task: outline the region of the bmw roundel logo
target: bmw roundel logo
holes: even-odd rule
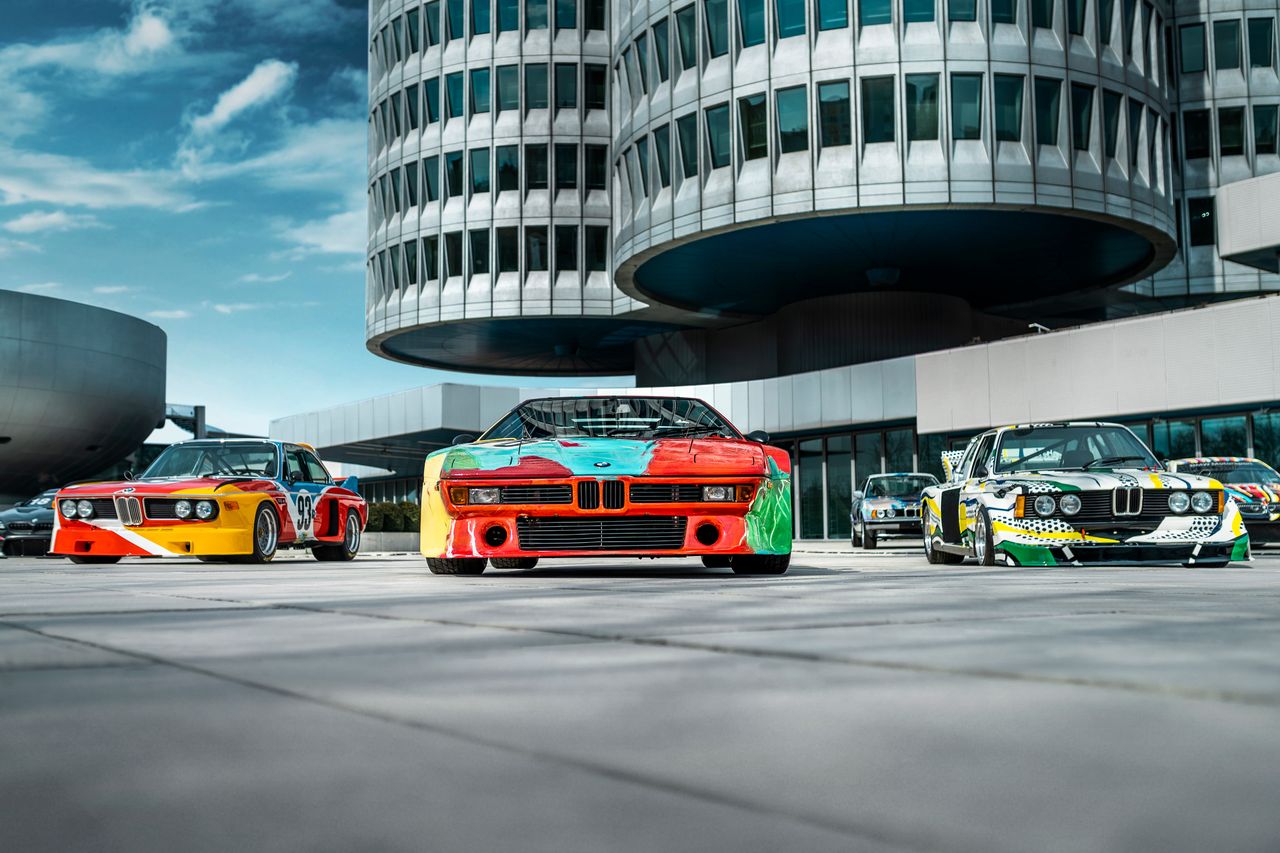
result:
[[[137,490],[133,487],[127,487],[117,491],[116,494],[130,494],[135,492]]]
[[[594,463],[595,467],[600,468],[606,468],[611,466],[611,463],[607,461],[602,461]]]

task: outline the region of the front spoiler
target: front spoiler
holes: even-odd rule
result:
[[[1006,565],[1025,566],[1085,565],[1157,565],[1211,563],[1226,560],[1249,561],[1249,536],[1243,536],[1233,541],[1222,543],[1181,542],[1172,544],[1140,544],[1072,545],[1026,545],[1015,543],[997,543],[996,556],[999,561],[1002,557]]]

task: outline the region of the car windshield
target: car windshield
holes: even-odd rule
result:
[[[922,490],[938,483],[932,475],[890,475],[870,478],[866,490],[866,496],[870,498],[917,498]]]
[[[171,446],[161,453],[141,476],[145,478],[212,477],[275,477],[278,470],[276,446],[268,442],[189,442]]]
[[[1252,461],[1250,462],[1222,462],[1179,464],[1178,471],[1211,477],[1227,484],[1280,483],[1280,473],[1260,462]]]
[[[1001,435],[996,456],[995,472],[1102,468],[1160,468],[1159,463],[1141,441],[1126,428],[1114,425],[1080,426],[1032,427],[1008,430]]]
[[[527,401],[513,410],[485,433],[480,440],[594,437],[618,437],[648,439],[666,437],[712,436],[739,437],[739,433],[706,404],[698,400],[684,398],[614,397],[540,399]]]

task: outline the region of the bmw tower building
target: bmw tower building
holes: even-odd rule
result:
[[[1222,208],[1221,187],[1278,171],[1277,0],[1214,3],[1116,0],[371,0],[366,346],[385,358],[446,369],[532,376],[635,375],[636,385],[707,398],[744,429],[765,429],[793,453],[800,536],[842,536],[848,530],[848,492],[870,472],[937,468],[937,452],[992,424],[1081,417],[1125,420],[1162,455],[1280,453],[1280,297],[1277,252],[1265,247],[1256,266],[1222,258],[1223,224],[1248,218]],[[328,457],[403,471],[406,497],[423,450],[446,441],[462,421],[476,428],[536,389],[434,387],[370,402],[370,417],[344,407],[281,419],[272,427],[328,448]],[[1242,341],[1265,358],[1238,358]]]

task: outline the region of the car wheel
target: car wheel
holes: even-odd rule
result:
[[[493,567],[499,569],[522,569],[526,570],[535,568],[538,562],[538,558],[534,557],[518,557],[516,558],[493,558],[489,561]]]
[[[359,513],[354,510],[349,510],[347,514],[343,540],[340,544],[317,546],[311,549],[313,555],[317,561],[349,561],[354,560],[360,549],[362,533]]]
[[[428,567],[431,573],[441,575],[479,575],[484,572],[487,562],[485,558],[465,558],[443,559],[427,558]]]
[[[70,556],[69,558],[72,563],[86,565],[102,565],[118,563],[122,558],[118,556],[92,555],[87,555],[83,556]]]
[[[707,568],[727,568],[731,567],[731,558],[728,556],[712,555],[701,556],[701,563]]]
[[[243,562],[257,564],[269,563],[275,556],[279,542],[279,518],[269,500],[259,504],[255,517],[252,536],[252,553],[243,557]]]
[[[1228,560],[1213,560],[1211,561],[1198,561],[1193,563],[1189,562],[1181,564],[1185,567],[1190,568],[1223,568],[1227,566],[1229,562]]]
[[[730,558],[730,567],[736,575],[782,575],[788,570],[791,554],[782,555],[735,555]]]
[[[853,547],[858,548],[862,543],[862,535],[856,522],[852,526],[851,542]]]
[[[980,507],[978,517],[973,527],[974,545],[974,554],[979,565],[986,566],[995,566],[993,537],[988,513],[986,507]]]
[[[876,550],[878,542],[878,535],[876,531],[869,529],[865,529],[861,537],[863,550]]]

